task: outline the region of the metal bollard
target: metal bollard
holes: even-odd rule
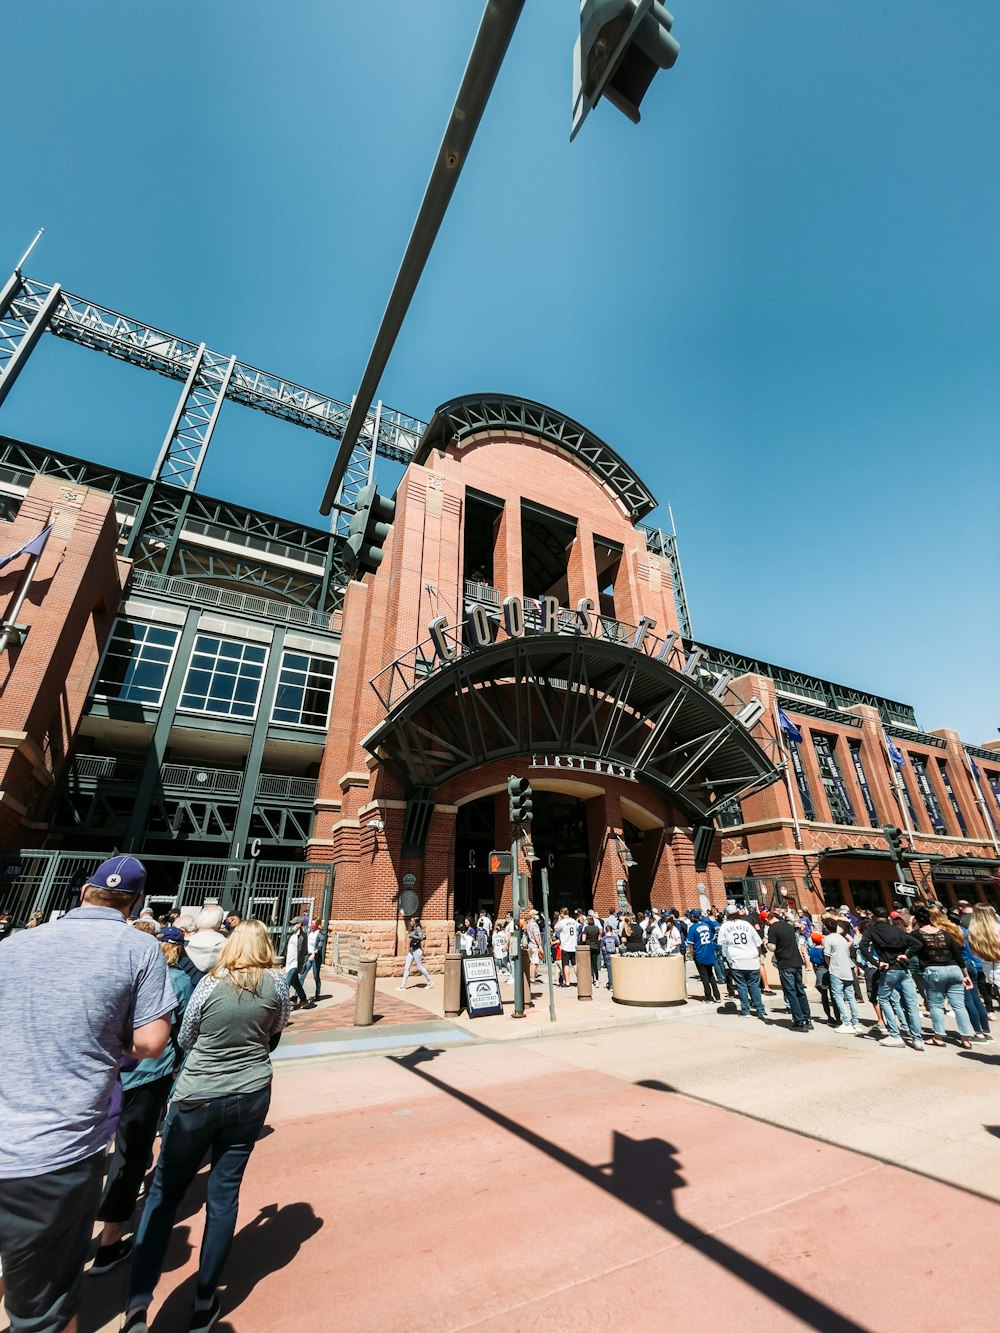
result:
[[[461,1011],[461,992],[462,986],[461,963],[461,955],[457,953],[450,953],[445,956],[444,969],[444,1017],[456,1017]]]
[[[355,1027],[368,1026],[373,1024],[375,987],[377,964],[377,957],[363,957],[359,960],[360,976],[357,989],[354,1022]]]
[[[576,952],[576,965],[578,1000],[592,1001],[591,949],[589,945],[578,944]]]

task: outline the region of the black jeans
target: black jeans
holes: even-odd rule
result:
[[[76,1314],[80,1304],[84,1265],[90,1245],[94,1217],[101,1191],[105,1154],[103,1150],[82,1161],[35,1177],[0,1180],[0,1245],[6,1288],[6,1313],[13,1333],[28,1329],[33,1333],[59,1333]]]
[[[703,963],[695,961],[695,966],[703,986],[705,1000],[718,1002],[721,998],[716,979],[713,963]]]
[[[160,1079],[125,1090],[122,1109],[115,1140],[115,1150],[111,1158],[107,1179],[97,1216],[98,1221],[125,1224],[131,1219],[143,1179],[151,1163],[156,1132],[174,1077],[170,1074]]]

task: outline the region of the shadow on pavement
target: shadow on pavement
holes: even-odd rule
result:
[[[232,1332],[232,1326],[227,1322],[256,1286],[269,1274],[285,1268],[293,1262],[301,1247],[321,1229],[324,1222],[305,1201],[282,1205],[272,1204],[264,1206],[255,1218],[237,1232],[226,1264],[221,1297],[223,1315],[216,1328]],[[150,1326],[157,1333],[172,1333],[187,1330],[195,1294],[196,1274],[192,1275],[170,1294]]]
[[[685,1185],[675,1145],[661,1139],[634,1140],[614,1130],[610,1164],[593,1165],[420,1067],[445,1052],[423,1046],[401,1057],[389,1057],[393,1062],[478,1113],[630,1207],[738,1278],[809,1327],[827,1333],[866,1333],[865,1329],[827,1304],[678,1214],[673,1193]],[[639,1085],[660,1091],[673,1092],[667,1085],[648,1080]]]

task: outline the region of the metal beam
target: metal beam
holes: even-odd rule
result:
[[[4,401],[41,335],[49,325],[60,299],[61,291],[58,285],[47,289],[39,296],[16,270],[0,293],[0,404]]]
[[[193,490],[196,486],[219,414],[236,364],[235,356],[225,360],[207,352],[203,342],[199,347],[151,475],[153,480],[161,480]]]
[[[446,212],[522,10],[525,0],[487,0],[474,45],[394,284],[333,465],[319,510],[328,515],[334,502],[393,347]]]
[[[22,278],[15,273],[3,292],[12,289],[18,322],[31,321],[43,306],[50,305],[49,333],[181,382],[187,381],[198,353],[199,345],[44,283]],[[236,360],[225,398],[338,440],[342,438],[351,405],[248,364]],[[427,424],[396,409],[381,408],[375,449],[380,455],[406,464]],[[0,364],[7,321],[0,294]],[[228,363],[228,357],[207,350],[206,357]]]

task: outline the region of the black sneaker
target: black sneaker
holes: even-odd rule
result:
[[[206,1333],[213,1328],[221,1313],[221,1303],[217,1294],[212,1297],[211,1305],[205,1309],[193,1311],[189,1327],[191,1333]]]
[[[133,1238],[127,1238],[107,1245],[103,1245],[98,1248],[94,1261],[89,1271],[91,1275],[99,1275],[109,1271],[131,1255],[133,1247]]]
[[[121,1328],[121,1333],[149,1333],[148,1324],[148,1317],[146,1308],[137,1308],[130,1311],[125,1315]]]

